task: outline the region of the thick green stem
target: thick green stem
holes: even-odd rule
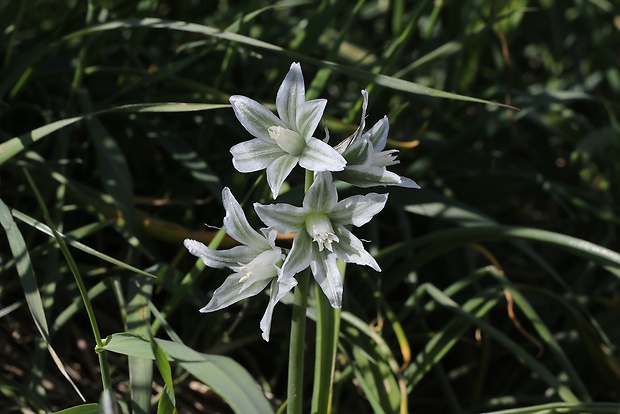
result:
[[[290,414],[302,414],[303,394],[304,358],[306,316],[307,301],[309,292],[310,273],[307,270],[298,275],[298,284],[295,289],[289,349],[288,387],[287,412]]]
[[[334,309],[331,305],[318,284],[316,284],[316,297],[317,319],[315,365],[314,380],[311,413],[331,413],[333,396],[332,392],[335,367],[335,360],[338,343],[338,339],[340,328],[340,309]],[[339,270],[343,280],[346,268],[346,263],[339,260],[338,265]]]
[[[295,289],[289,348],[288,382],[287,395],[287,412],[290,414],[302,414],[303,396],[304,358],[306,316],[307,302],[309,293],[310,275],[309,269],[297,275],[298,284]],[[306,193],[312,184],[314,175],[312,171],[307,170],[305,177],[305,191]]]

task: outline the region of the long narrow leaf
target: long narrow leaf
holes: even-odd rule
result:
[[[189,112],[216,109],[228,107],[230,105],[214,104],[165,103],[148,103],[146,104],[132,104],[115,107],[80,116],[65,119],[53,122],[8,140],[4,142],[0,143],[0,165],[1,165],[32,144],[58,130],[83,120],[89,117],[112,113],[157,112]]]
[[[1,199],[0,201],[0,223],[5,230],[12,253],[16,261],[16,267],[25,295],[27,304],[33,318],[35,325],[46,342],[48,350],[57,367],[61,373],[67,380],[82,400],[85,401],[83,396],[69,375],[59,357],[51,344],[48,325],[40,294],[30,258],[24,239],[15,222],[8,207]]]
[[[211,355],[200,353],[182,344],[160,339],[155,339],[159,347],[173,360],[198,379],[211,388],[226,401],[236,413],[250,414],[273,413],[271,406],[265,397],[260,391],[251,377],[241,366],[231,359],[225,356]],[[104,342],[104,348],[97,351],[110,351],[143,358],[155,359],[149,341],[139,336],[123,333],[110,335]]]
[[[244,44],[259,49],[286,56],[290,58],[315,64],[321,67],[327,67],[333,70],[370,82],[390,88],[406,92],[434,97],[467,101],[485,104],[505,106],[494,102],[443,91],[412,82],[384,75],[371,73],[362,69],[310,57],[304,54],[288,50],[276,45],[239,34],[222,31],[216,28],[199,24],[180,21],[173,21],[152,18],[130,19],[107,23],[78,31],[66,36],[65,41],[93,33],[128,28],[146,28],[175,30],[201,34]]]
[[[152,283],[149,279],[143,275],[135,275],[130,278],[128,285],[126,314],[127,324],[127,331],[144,337],[148,337],[150,333],[150,313],[147,305],[150,300],[152,289]],[[132,408],[134,414],[146,414],[151,411],[150,406],[152,391],[153,369],[153,364],[151,359],[132,356],[129,356],[128,360],[131,389]]]
[[[150,277],[154,277],[154,276],[144,271],[98,251],[75,240],[60,233],[59,234],[67,243],[69,245],[103,260],[136,273]],[[31,226],[41,232],[49,236],[53,237],[53,232],[48,226],[23,213],[13,209],[12,213],[15,218]]]

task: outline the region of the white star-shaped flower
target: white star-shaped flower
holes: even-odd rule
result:
[[[285,258],[281,248],[275,246],[276,230],[266,231],[261,234],[255,231],[249,224],[241,207],[228,188],[224,188],[222,195],[223,202],[226,212],[224,220],[224,227],[228,235],[243,244],[227,250],[214,250],[195,240],[187,239],[183,243],[190,253],[202,259],[207,266],[214,268],[229,267],[233,272],[215,292],[209,303],[199,312],[211,312],[219,310],[245,299],[256,295],[270,285],[270,299],[264,315],[260,323],[263,339],[268,341],[270,332],[272,315],[275,306],[298,282],[293,278],[281,278],[281,267]]]
[[[336,189],[332,181],[331,172],[315,173],[315,180],[304,197],[302,208],[282,203],[268,205],[254,204],[256,212],[265,224],[281,233],[295,232],[292,248],[282,266],[282,281],[292,279],[295,275],[309,266],[316,280],[334,308],[340,308],[343,288],[341,277],[337,267],[336,258],[347,262],[370,266],[377,271],[381,271],[376,261],[364,248],[363,243],[344,226],[351,225],[360,226],[370,221],[372,217],[382,210],[387,200],[387,195],[373,193],[354,196],[338,201]]]
[[[368,131],[364,133],[366,111],[368,103],[368,94],[366,90],[362,90],[363,100],[361,124],[354,134],[337,145],[335,149],[343,155],[347,162],[344,171],[336,173],[334,177],[359,187],[370,187],[380,185],[389,185],[418,189],[421,187],[414,181],[387,170],[386,167],[400,163],[396,160],[398,149],[383,151],[386,145],[389,128],[388,118],[385,116],[380,120]]]
[[[276,106],[279,117],[257,102],[245,96],[233,95],[230,100],[235,114],[242,125],[255,138],[233,146],[230,151],[233,156],[233,165],[239,171],[245,173],[266,169],[267,181],[275,199],[284,181],[297,164],[306,169],[314,171],[342,171],[347,161],[334,148],[313,136],[327,103],[326,99],[305,100],[305,86],[300,64],[293,62],[277,93]]]

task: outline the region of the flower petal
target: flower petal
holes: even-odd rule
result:
[[[274,198],[276,198],[283,183],[298,162],[298,157],[292,156],[286,153],[275,160],[268,166],[266,171],[268,184],[272,192]]]
[[[358,140],[357,142],[349,146],[341,153],[345,159],[347,163],[345,169],[358,165],[372,165],[373,155],[374,157],[374,152],[372,144],[367,140]]]
[[[239,289],[239,294],[260,280],[270,280],[279,277],[281,269],[280,270],[279,263],[281,266],[284,256],[280,248],[265,250],[249,263],[241,265],[233,269],[234,270],[245,275],[241,280],[241,285]]]
[[[298,273],[305,269],[310,265],[312,245],[312,239],[305,230],[300,230],[296,235],[293,241],[293,245],[282,266],[281,276],[280,276],[279,280],[284,280],[292,278]]]
[[[268,226],[283,234],[297,231],[303,228],[304,226],[306,212],[302,208],[283,203],[264,205],[258,203],[254,203],[254,209],[261,220]]]
[[[234,95],[230,97],[230,102],[237,118],[248,132],[255,137],[269,137],[268,128],[272,126],[284,126],[283,122],[273,113],[268,109],[259,103],[252,99],[241,95]]]
[[[276,106],[279,116],[286,126],[290,129],[296,130],[296,115],[299,107],[305,100],[305,88],[303,76],[300,64],[295,62],[291,64],[290,68],[278,90],[276,98]]]
[[[421,187],[413,180],[409,178],[401,176],[399,176],[400,181],[402,181],[397,185],[399,186],[407,188],[420,189]]]
[[[333,308],[340,308],[342,298],[343,288],[341,276],[337,266],[336,255],[326,250],[319,251],[317,246],[313,245],[310,266],[315,279],[328,299]]]
[[[269,341],[269,337],[270,333],[272,316],[275,305],[291,290],[297,285],[297,280],[294,278],[279,282],[274,279],[271,283],[270,290],[270,299],[266,310],[260,322],[260,327],[262,332],[262,336],[265,341]]]
[[[389,122],[387,116],[385,116],[380,120],[368,131],[362,135],[362,138],[366,138],[373,144],[375,152],[381,151],[385,148],[389,131]]]
[[[303,207],[305,211],[310,212],[328,213],[336,206],[338,198],[337,192],[334,184],[333,183],[331,173],[326,172],[315,173],[314,180],[303,200]]]
[[[382,271],[381,270],[375,259],[365,250],[363,244],[359,239],[343,226],[335,226],[334,230],[340,241],[339,243],[333,245],[334,254],[340,259],[348,263],[354,263],[369,266],[378,272]]]
[[[360,136],[362,136],[363,131],[365,127],[365,123],[366,115],[368,104],[368,91],[364,89],[361,93],[363,97],[362,110],[360,125],[356,131],[354,136],[353,141],[360,139]]]
[[[358,227],[363,225],[370,221],[372,217],[379,213],[384,207],[388,197],[387,194],[368,193],[370,194],[352,196],[338,202],[334,208],[327,214],[332,221],[343,225],[352,224]]]
[[[370,166],[352,166],[346,168],[344,171],[336,173],[336,178],[356,186],[364,188],[382,185],[400,186],[410,188],[418,189],[421,187],[414,181],[406,177],[402,177],[388,170],[384,167]]]
[[[227,233],[233,238],[239,242],[248,246],[254,250],[260,252],[271,249],[271,246],[265,237],[253,229],[249,224],[242,208],[231,192],[229,188],[225,187],[222,192],[222,198],[224,207],[226,211],[226,215],[224,219],[224,227]],[[247,263],[244,261],[238,261],[242,263]]]
[[[305,148],[300,157],[299,164],[304,168],[313,171],[340,171],[344,169],[347,161],[332,147],[319,139],[313,137],[308,140]]]
[[[233,157],[233,165],[238,171],[244,173],[258,171],[264,169],[275,160],[286,152],[279,147],[273,140],[271,142],[256,138],[248,141],[242,142],[233,146],[230,151]]]
[[[266,286],[270,283],[271,279],[263,279],[258,281],[241,292],[240,291],[241,284],[240,281],[244,274],[235,273],[230,275],[219,288],[215,290],[213,296],[207,305],[199,310],[203,313],[216,311],[231,305],[245,299],[256,295],[265,289]]]
[[[328,100],[322,99],[313,100],[301,103],[298,107],[296,117],[296,124],[297,130],[307,142],[311,138],[319,123]]]
[[[206,266],[214,268],[229,267],[233,267],[238,266],[239,263],[248,263],[256,257],[257,253],[247,246],[236,246],[230,249],[224,250],[215,250],[210,248],[198,241],[190,239],[184,239],[184,245],[191,254],[202,259]]]

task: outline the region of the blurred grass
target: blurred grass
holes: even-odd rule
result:
[[[261,341],[257,324],[268,297],[260,297],[216,314],[197,314],[227,273],[197,265],[180,243],[184,236],[229,245],[216,234],[224,216],[219,194],[224,184],[248,200],[268,201],[269,190],[256,174],[240,175],[231,168],[229,148],[248,137],[228,107],[228,96],[242,93],[270,106],[292,60],[301,60],[309,95],[329,99],[325,121],[335,143],[354,131],[359,117],[362,87],[370,90],[369,126],[386,114],[391,119],[390,145],[400,149],[399,173],[417,180],[423,191],[392,189],[387,210],[359,232],[380,262],[382,274],[348,265],[333,395],[333,412],[511,412],[618,412],[620,405],[618,236],[620,191],[618,100],[620,93],[620,14],[613,0],[472,0],[461,2],[395,0],[242,2],[92,0],[88,1],[0,0],[0,196],[5,237],[0,238],[0,408],[3,412],[54,411],[76,406],[75,412],[90,412],[59,371],[36,327],[46,325],[53,351],[90,404],[99,401],[102,390],[93,341],[75,280],[22,172],[25,167],[42,193],[55,228],[63,235],[87,288],[102,335],[117,338],[129,329],[141,334],[140,349],[157,358],[152,387],[145,375],[139,408],[169,412],[230,412],[230,399],[201,384],[203,372],[193,372],[147,335],[166,336],[197,354],[227,355],[245,368],[276,410],[286,396],[286,363],[291,306],[277,307],[269,344]],[[112,385],[122,411],[130,412],[136,376],[152,369],[151,360],[128,364],[126,357],[104,351],[109,360]],[[303,187],[303,174],[292,175],[282,199],[296,203]],[[468,101],[438,98],[443,92],[519,107],[519,111]],[[137,285],[136,273],[155,275],[151,285]],[[32,295],[40,297],[35,320],[30,314]],[[308,368],[303,386],[310,396],[312,372]],[[345,186],[339,190],[341,198],[357,191]]]

